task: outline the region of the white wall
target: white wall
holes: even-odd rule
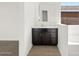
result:
[[[59,25],[58,28],[58,47],[61,54],[61,55],[66,56],[68,55],[68,26],[66,25]]]
[[[79,25],[69,25],[68,28],[68,42],[79,42]]]
[[[78,45],[68,45],[68,55],[71,56],[79,56],[79,42]]]
[[[79,56],[79,25],[69,25],[68,28],[68,55],[71,56]]]
[[[18,29],[19,31],[18,26],[18,24],[19,26],[18,21],[21,20],[20,14],[19,16],[20,10],[18,10],[22,7],[18,6],[21,4],[19,3],[7,3],[3,2],[5,3],[1,2],[0,5],[0,39],[4,39],[2,40],[6,39],[4,40],[11,38],[16,39],[18,36]]]
[[[51,26],[56,25],[60,23],[60,3],[56,2],[40,2],[39,5],[39,9],[38,7],[39,11],[38,9],[39,14],[38,12],[39,16],[38,19],[35,20],[38,21],[34,24],[36,25],[40,26],[38,25],[43,26]],[[42,10],[47,10],[48,12],[48,22],[43,22],[42,19]]]
[[[27,55],[30,50],[32,46],[32,27],[34,23],[34,20],[37,19],[38,14],[37,16],[36,11],[39,11],[37,9],[38,3],[34,2],[27,2],[25,3],[24,4],[24,14],[25,26],[25,39],[24,37],[25,43],[26,55]]]
[[[11,41],[18,40],[19,42],[19,55],[21,55],[23,50],[23,46],[24,40],[23,41],[24,37],[24,17],[23,10],[24,12],[24,7],[23,3],[12,2],[8,3],[10,2],[0,2],[0,40],[11,40],[9,41],[13,40]]]

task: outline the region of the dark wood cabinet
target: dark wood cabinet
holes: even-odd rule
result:
[[[56,28],[33,28],[32,31],[32,41],[33,45],[57,45],[58,41],[58,29]]]

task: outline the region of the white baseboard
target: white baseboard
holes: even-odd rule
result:
[[[57,46],[59,51],[61,55],[62,56],[63,56],[61,51],[58,45]]]
[[[27,56],[31,49],[33,45],[30,45],[28,49],[28,51],[26,51],[25,56]]]

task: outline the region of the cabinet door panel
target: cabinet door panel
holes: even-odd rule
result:
[[[36,29],[37,30],[33,30],[32,33],[32,43],[34,44],[38,44],[36,45],[40,44],[40,31]]]
[[[51,36],[47,33],[42,33],[42,40],[41,38],[42,44],[46,45],[50,45],[51,43]]]

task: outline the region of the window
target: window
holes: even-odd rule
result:
[[[79,2],[62,2],[61,5],[61,10],[64,11],[76,11],[74,12],[79,11]]]

